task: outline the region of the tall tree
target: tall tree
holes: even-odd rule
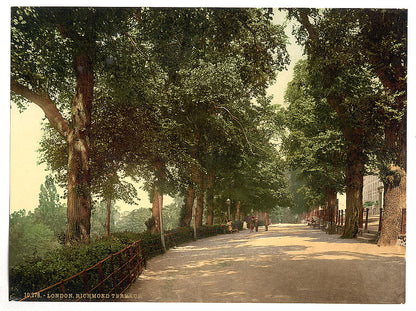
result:
[[[297,177],[305,182],[304,186],[311,190],[306,193],[313,195],[307,200],[317,205],[308,206],[308,211],[318,205],[327,206],[334,210],[337,192],[343,192],[345,187],[345,173],[346,161],[345,150],[346,146],[335,111],[331,107],[325,99],[314,97],[312,76],[308,70],[308,65],[306,61],[299,61],[295,66],[293,79],[289,84],[285,96],[285,100],[289,105],[286,110],[286,125],[289,130],[283,138],[282,148],[287,156],[288,163]],[[326,202],[315,202],[317,197],[323,198]]]
[[[34,217],[36,221],[45,225],[52,229],[56,236],[62,239],[65,235],[66,224],[65,213],[65,205],[61,203],[59,195],[52,176],[46,176],[44,184],[42,184],[40,188],[39,199],[39,203],[37,207],[34,212]]]
[[[300,9],[298,10],[290,10],[290,14],[296,17],[302,26],[298,34],[298,38],[304,41],[310,65],[314,68],[317,77],[316,81],[321,81],[318,89],[325,90],[325,96],[328,102],[336,112],[341,125],[341,129],[347,142],[347,163],[346,176],[347,208],[346,212],[347,216],[343,236],[348,238],[355,237],[358,231],[358,223],[362,208],[362,179],[365,169],[364,165],[368,155],[375,146],[372,138],[378,135],[365,135],[369,133],[377,133],[380,129],[379,109],[378,105],[382,100],[380,84],[367,64],[363,55],[357,48],[356,34],[360,29],[356,19],[349,19],[348,11],[336,9],[320,10]],[[351,49],[357,53],[351,56]]]
[[[90,167],[90,142],[91,110],[94,94],[95,73],[100,65],[99,50],[98,46],[112,38],[121,27],[123,18],[123,10],[90,8],[22,8],[12,8],[11,31],[11,89],[14,101],[22,107],[28,102],[32,102],[41,108],[52,126],[65,138],[68,148],[67,217],[66,243],[71,244],[81,242],[89,242],[90,238],[91,198],[90,193],[91,172]]]
[[[160,107],[164,128],[178,133],[180,149],[188,152],[183,156],[186,160],[175,163],[184,166],[177,169],[183,181],[183,191],[188,193],[183,213],[183,224],[189,224],[192,207],[194,203],[195,195],[199,196],[198,222],[202,223],[202,198],[204,191],[203,180],[201,176],[205,174],[202,156],[214,140],[223,135],[221,128],[225,120],[235,124],[234,128],[241,128],[233,118],[230,105],[242,110],[251,105],[250,99],[264,95],[268,84],[275,76],[275,70],[281,70],[287,61],[285,49],[285,37],[281,28],[270,24],[270,12],[266,10],[248,9],[181,9],[141,9],[139,21],[146,39],[150,44],[139,46],[144,54],[149,56],[149,65],[153,67],[155,80],[160,81],[158,89]]]
[[[358,15],[358,20],[361,26],[359,37],[360,45],[364,47],[363,52],[367,60],[383,85],[389,100],[380,111],[382,115],[384,124],[384,145],[379,156],[379,166],[384,186],[384,205],[383,224],[378,245],[393,245],[397,243],[397,236],[399,235],[402,215],[400,210],[406,207],[406,186],[407,124],[407,42],[407,10],[401,9],[391,9],[389,10],[365,10],[349,13]]]

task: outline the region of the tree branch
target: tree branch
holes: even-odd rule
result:
[[[309,16],[304,10],[300,9],[299,10],[296,15],[296,17],[300,23],[304,26],[307,31],[309,35],[311,40],[316,43],[318,43],[317,42],[319,38],[317,30],[315,26],[311,24],[310,19],[309,21]]]
[[[226,111],[231,117],[232,119],[238,123],[242,131],[246,141],[249,147],[252,154],[257,154],[253,151],[252,146],[253,146],[260,150],[264,151],[262,152],[266,152],[265,150],[261,148],[250,142],[246,134],[246,132],[243,126],[236,116],[234,116],[227,108],[222,106],[218,106],[214,104],[214,109],[222,109]]]
[[[65,137],[68,135],[69,127],[67,120],[63,118],[62,114],[59,111],[53,103],[48,94],[42,95],[39,94],[22,85],[12,78],[11,79],[11,91],[23,97],[37,105],[42,109],[48,119],[50,123],[61,135]]]

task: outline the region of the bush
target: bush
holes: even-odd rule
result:
[[[66,278],[92,266],[99,261],[131,244],[131,239],[124,237],[122,239],[114,237],[99,240],[88,245],[80,245],[72,247],[66,247],[49,253],[43,257],[34,256],[26,258],[22,264],[11,267],[9,273],[9,292],[11,300],[19,300],[23,298],[25,292],[27,293],[34,292],[54,284]],[[78,284],[74,288],[80,288]]]
[[[9,296],[11,300],[19,300],[23,298],[25,293],[33,293],[57,283],[90,267],[102,260],[141,239],[146,260],[159,254],[163,253],[160,234],[152,234],[148,232],[139,233],[130,232],[116,233],[109,237],[98,239],[87,245],[84,244],[71,247],[66,247],[50,252],[42,258],[38,256],[34,256],[26,258],[23,263],[9,268]],[[167,249],[189,241],[193,240],[193,229],[189,227],[180,227],[166,232],[165,237]],[[203,226],[197,228],[197,234],[198,238],[211,236],[225,232],[220,224],[213,226]],[[65,293],[78,293],[84,289],[84,281],[81,276],[72,281],[65,283]],[[91,273],[88,277],[87,283],[92,287],[99,282],[97,273]],[[103,274],[108,276],[110,269],[109,265],[103,265]]]

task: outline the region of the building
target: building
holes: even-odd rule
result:
[[[382,207],[384,191],[384,186],[377,175],[368,175],[364,176],[363,185],[363,200],[364,208],[368,207],[370,210],[370,215],[375,215],[379,213],[379,209]],[[339,210],[345,210],[346,206],[346,198],[345,194],[337,194],[338,202],[338,206]]]
[[[364,176],[363,191],[363,204],[366,204],[366,202],[371,202],[379,207],[381,207],[380,196],[380,191],[382,196],[384,186],[377,175],[366,175],[368,176]]]

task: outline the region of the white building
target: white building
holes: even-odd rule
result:
[[[383,183],[382,183],[377,175],[367,175],[369,176],[364,176],[363,191],[363,203],[370,202],[374,202],[372,203],[378,202],[377,207],[381,207],[380,203],[380,191],[381,189],[381,194],[383,193],[382,189],[384,188]]]
[[[370,214],[378,214],[380,206],[382,208],[383,198],[383,192],[384,186],[377,175],[368,175],[364,176],[363,187],[363,205],[367,202],[372,202],[373,204],[370,210]],[[346,206],[346,194],[337,194],[338,206],[339,210],[345,210]]]

